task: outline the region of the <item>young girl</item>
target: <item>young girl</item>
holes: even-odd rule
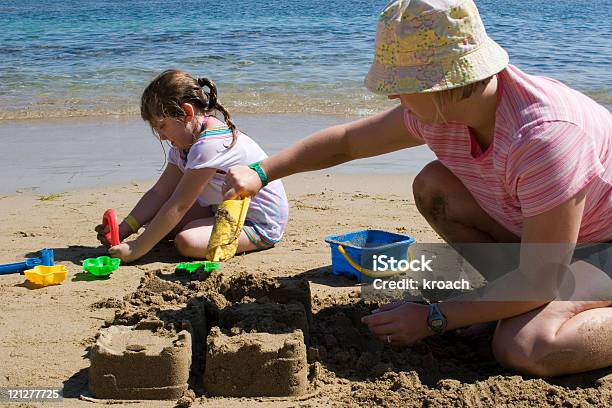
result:
[[[584,95],[552,79],[529,75],[508,63],[508,54],[487,36],[474,3],[470,0],[393,0],[381,14],[377,30],[374,61],[364,83],[372,91],[402,102],[398,107],[366,119],[325,129],[263,161],[260,165],[270,180],[427,143],[439,159],[426,166],[414,180],[413,191],[417,208],[437,232],[449,243],[521,242],[521,266],[534,245],[555,243],[572,246],[576,244],[612,241],[612,117],[606,109]],[[531,375],[549,376],[573,373],[612,365],[612,259],[611,245],[601,245],[600,264],[577,261],[568,266],[577,279],[575,296],[562,301],[547,297],[475,302],[462,298],[428,306],[412,303],[391,303],[362,320],[378,338],[393,345],[408,345],[434,333],[486,322],[497,322],[492,351],[502,365]],[[254,194],[262,187],[258,177],[241,165],[228,172],[226,198]],[[532,278],[541,280],[539,290],[546,291],[554,270],[546,270]]]
[[[139,201],[119,227],[121,241],[138,231],[143,224],[147,227],[137,239],[109,248],[110,256],[121,258],[125,262],[133,261],[145,255],[164,237],[173,238],[175,247],[181,255],[194,258],[204,258],[213,225],[216,208],[222,201],[222,187],[227,169],[237,165],[250,165],[255,173],[258,169],[258,163],[268,156],[251,138],[237,130],[227,110],[218,102],[216,85],[207,78],[195,78],[187,73],[176,70],[168,70],[156,77],[144,91],[141,101],[141,117],[151,125],[153,131],[160,139],[169,141],[172,145],[168,155],[168,164],[158,181]],[[270,248],[281,239],[288,217],[288,203],[282,183],[277,180],[268,184],[252,198],[244,227],[240,234],[237,252],[243,252]],[[100,224],[95,228],[102,243],[107,244]],[[213,112],[222,112],[225,122],[214,117]]]

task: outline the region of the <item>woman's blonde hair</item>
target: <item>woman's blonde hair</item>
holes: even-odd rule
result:
[[[468,98],[478,89],[487,85],[491,81],[492,76],[482,80],[463,86],[451,89],[434,92],[431,92],[432,99],[437,111],[437,115],[444,121],[446,121],[442,112],[446,109],[449,105]]]
[[[184,117],[186,114],[181,105],[185,103],[191,103],[201,114],[207,114],[216,111],[221,112],[228,127],[232,131],[233,137],[230,148],[235,145],[237,138],[237,129],[228,111],[217,100],[217,88],[212,80],[205,78],[195,78],[186,72],[178,70],[166,70],[157,76],[145,89],[141,98],[141,117],[151,124],[157,120],[169,117],[174,118]],[[204,87],[208,88],[209,92],[204,91]]]

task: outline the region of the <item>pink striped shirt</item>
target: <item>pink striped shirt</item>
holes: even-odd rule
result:
[[[586,187],[585,207],[579,233],[578,242],[602,242],[612,240],[612,116],[609,111],[586,96],[553,79],[529,75],[510,65],[498,75],[498,102],[493,143],[483,153],[465,125],[458,123],[428,124],[421,121],[407,109],[404,117],[406,126],[411,133],[423,139],[443,164],[459,178],[483,209],[502,225],[515,234],[521,236],[523,219],[543,213],[559,205]]]

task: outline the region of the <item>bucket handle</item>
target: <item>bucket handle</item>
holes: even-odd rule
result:
[[[338,245],[337,249],[344,257],[351,266],[360,272],[360,273],[369,277],[375,278],[379,277],[379,278],[395,276],[401,273],[397,271],[379,272],[364,268],[357,264],[346,252],[342,245]],[[413,257],[412,252],[410,247],[408,247],[407,253],[409,261],[412,261]]]

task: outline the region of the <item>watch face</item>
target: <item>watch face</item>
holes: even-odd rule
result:
[[[443,321],[440,319],[432,319],[430,323],[432,327],[437,328],[442,327],[443,325]]]

